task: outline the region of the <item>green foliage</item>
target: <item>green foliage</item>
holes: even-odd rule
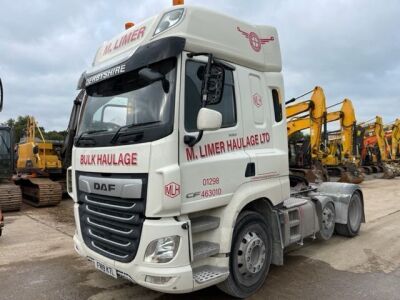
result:
[[[67,131],[65,130],[63,131],[52,131],[46,132],[44,133],[45,139],[50,140],[54,140],[63,141],[67,133]]]
[[[24,137],[26,134],[27,125],[29,116],[19,116],[15,119],[10,119],[5,122],[5,126],[6,125],[14,129],[15,138],[15,142],[18,143],[22,137]],[[56,140],[63,141],[66,135],[66,130],[60,131],[52,131],[46,132],[44,128],[40,126],[41,127],[39,127],[43,134],[45,139],[48,140]],[[36,137],[40,138],[40,134],[38,132]]]
[[[294,133],[289,137],[289,143],[298,141],[309,136],[308,134],[304,134],[302,131],[298,131]]]
[[[20,140],[25,134],[27,126],[29,116],[18,116],[16,120],[14,119],[10,119],[6,121],[7,126],[8,126],[14,129],[15,138],[14,139],[17,144]]]

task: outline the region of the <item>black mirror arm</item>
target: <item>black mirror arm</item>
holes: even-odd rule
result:
[[[203,108],[206,107],[207,101],[208,81],[210,76],[211,70],[211,66],[213,62],[213,54],[209,53],[211,54],[195,53],[197,54],[191,54],[193,55],[189,57],[192,57],[198,55],[207,55],[208,57],[208,61],[206,67],[206,69],[204,75],[204,80],[203,78],[204,83],[201,94],[202,100],[201,98],[202,103],[201,107]],[[198,137],[196,137],[189,135],[185,135],[184,138],[184,143],[191,147],[195,146],[202,138],[203,134],[203,130],[200,130],[197,136]]]
[[[203,130],[200,130],[197,136],[198,137],[196,137],[189,135],[185,135],[184,138],[184,143],[190,147],[192,147],[196,145],[202,138],[203,134]]]
[[[2,82],[0,77],[0,112],[2,111],[3,105],[3,87]]]

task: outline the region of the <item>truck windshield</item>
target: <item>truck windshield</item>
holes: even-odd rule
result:
[[[88,96],[83,107],[80,124],[77,136],[87,140],[91,140],[90,146],[105,146],[119,144],[128,144],[152,141],[163,137],[171,133],[173,129],[172,119],[175,81],[176,59],[170,59],[150,65],[151,69],[164,75],[166,79],[152,82],[141,77],[137,70],[89,87],[86,91]],[[76,141],[77,146],[85,146],[84,142]]]

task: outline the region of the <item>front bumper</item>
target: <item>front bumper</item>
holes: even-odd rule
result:
[[[157,220],[145,220],[143,224],[142,232],[138,250],[135,258],[130,263],[125,263],[116,261],[103,256],[92,250],[86,246],[78,229],[74,237],[74,246],[78,254],[91,260],[96,260],[106,265],[116,269],[118,276],[128,279],[144,287],[166,293],[184,293],[194,291],[194,284],[192,270],[190,263],[189,234],[187,229],[183,229],[182,226],[185,222],[179,222],[172,218],[165,218]],[[147,246],[151,241],[164,237],[175,235],[180,236],[180,243],[176,255],[170,262],[161,264],[144,262],[144,257]],[[167,283],[161,284],[156,284],[146,281],[146,276],[167,277],[172,277]],[[77,212],[75,208],[75,215]]]

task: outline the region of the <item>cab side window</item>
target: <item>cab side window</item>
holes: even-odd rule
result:
[[[205,63],[189,60],[186,62],[185,85],[185,111],[184,122],[186,131],[191,132],[197,131],[197,116],[201,106],[201,95],[202,79]],[[233,73],[229,70],[225,70],[225,76],[224,89],[222,99],[218,104],[211,104],[207,105],[207,108],[214,109],[222,114],[222,128],[231,127],[236,125],[236,110],[234,88]]]
[[[274,109],[275,119],[276,122],[280,122],[282,119],[283,118],[282,113],[282,106],[280,102],[278,90],[276,89],[272,89],[272,96]]]

